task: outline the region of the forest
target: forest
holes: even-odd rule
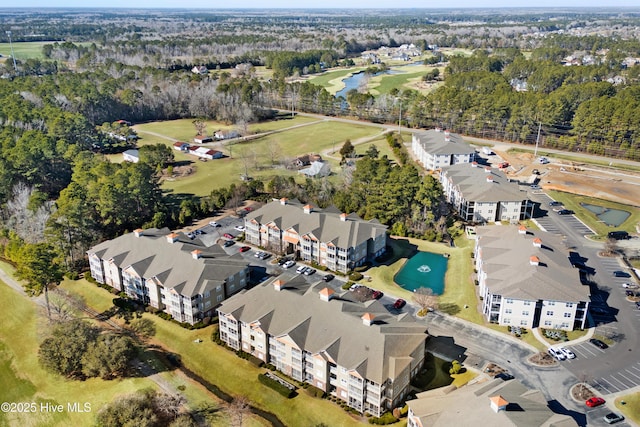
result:
[[[354,14],[350,11],[305,14],[225,11],[196,13],[192,11],[135,13],[100,10],[81,14],[77,11],[13,12],[4,9],[0,37],[11,31],[14,41],[32,40],[30,34],[41,34],[46,43],[40,58],[18,58],[0,63],[0,157],[0,201],[4,234],[4,257],[15,262],[28,258],[23,245],[47,243],[68,270],[82,269],[85,251],[94,243],[138,227],[178,227],[241,199],[291,196],[323,206],[334,204],[344,211],[355,211],[366,219],[377,218],[396,233],[442,239],[450,223],[435,184],[402,159],[399,165],[371,153],[359,161],[351,178],[342,184],[297,182],[275,177],[267,182],[240,183],[202,198],[162,192],[158,173],[173,160],[170,151],[143,149],[140,164],[109,163],[102,155],[127,149],[132,132],[117,119],[136,123],[181,118],[214,119],[246,131],[248,123],[271,119],[282,109],[395,124],[400,116],[403,125],[418,129],[439,126],[461,134],[532,144],[539,128],[543,146],[639,161],[640,103],[640,46],[637,15],[628,11],[591,11],[587,10],[513,11],[508,20],[502,13],[479,10],[454,15],[441,11]],[[303,78],[330,68],[353,64],[365,50],[410,43],[424,50],[424,74],[440,82],[429,94],[402,88],[376,96],[361,89],[351,91],[344,100]],[[437,51],[444,47],[469,49],[469,55],[444,56]],[[205,64],[208,74],[194,74],[190,68]],[[384,63],[372,69],[385,70]],[[200,31],[189,31],[196,24]]]

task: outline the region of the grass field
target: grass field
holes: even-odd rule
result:
[[[624,230],[630,233],[635,233],[635,225],[640,223],[640,209],[632,206],[617,203],[605,200],[593,198],[585,196],[556,191],[549,191],[548,195],[554,199],[559,201],[568,209],[573,210],[580,219],[597,233],[601,238],[606,238],[607,233],[613,229],[600,221],[592,212],[581,206],[581,203],[591,204],[601,206],[612,209],[618,209],[632,213],[619,227],[615,227],[616,230]]]
[[[42,48],[45,44],[51,44],[54,42],[12,42],[14,54],[17,60],[22,60],[30,58],[40,59],[44,59]],[[11,57],[11,47],[9,43],[0,43],[0,54],[7,57]]]
[[[155,388],[155,384],[150,380],[142,378],[108,381],[93,379],[82,381],[67,380],[42,369],[37,360],[37,350],[44,326],[38,318],[35,304],[0,281],[0,299],[9,309],[0,311],[0,402],[36,402],[36,411],[32,413],[0,413],[0,425],[49,426],[92,425],[98,409],[118,396],[146,388]],[[83,413],[67,411],[67,404],[89,402],[92,411]],[[63,405],[64,411],[59,413],[53,413],[42,410],[40,405],[47,402],[56,405]]]
[[[312,84],[324,87],[328,92],[334,95],[345,87],[344,83],[341,81],[345,78],[364,70],[366,67],[353,67],[349,68],[332,70],[312,77],[307,80]]]
[[[632,394],[619,397],[615,399],[615,405],[618,410],[623,413],[626,418],[632,420],[636,425],[640,424],[640,391]]]
[[[244,172],[245,163],[241,158],[255,155],[256,162],[248,162],[249,174],[256,178],[268,179],[275,175],[298,176],[297,171],[268,168],[268,145],[277,144],[280,150],[280,158],[291,159],[306,153],[319,153],[326,149],[338,150],[347,138],[356,143],[361,138],[374,138],[382,132],[375,127],[330,121],[321,121],[307,117],[298,116],[294,119],[255,124],[255,128],[261,132],[272,131],[281,131],[245,142],[215,146],[229,156],[222,159],[204,162],[198,161],[196,157],[174,151],[176,161],[191,164],[197,171],[189,176],[164,181],[162,187],[176,193],[193,194],[199,196],[207,195],[215,188],[226,187],[232,183],[240,182],[239,178]],[[171,146],[172,141],[154,134],[164,135],[171,138],[190,141],[194,133],[193,124],[188,119],[166,122],[159,122],[136,125],[140,136],[139,145],[163,143]],[[207,128],[215,126],[212,121]],[[336,167],[337,163],[333,161],[332,167]],[[184,137],[190,133],[189,139]],[[380,142],[379,149],[383,148]]]

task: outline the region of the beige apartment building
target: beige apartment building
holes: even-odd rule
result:
[[[279,254],[294,254],[302,260],[319,264],[331,270],[345,273],[385,252],[387,239],[386,227],[375,220],[365,221],[355,214],[342,213],[335,208],[319,209],[308,204],[304,206],[296,200],[290,200],[283,198],[269,203],[245,217],[245,238],[247,242]]]
[[[286,283],[280,278],[270,283],[266,283],[244,291],[225,301],[218,310],[220,326],[220,338],[232,348],[249,353],[265,362],[273,364],[278,370],[299,381],[306,382],[339,398],[356,410],[377,416],[401,404],[408,393],[410,380],[417,374],[424,362],[426,334],[426,327],[417,323],[407,314],[393,315],[378,301],[361,303],[349,300],[346,294],[336,298],[335,292],[321,284],[308,284],[304,280],[294,279]]]
[[[155,229],[139,230],[99,244],[89,250],[88,255],[91,275],[97,282],[108,285],[119,291],[123,291],[130,297],[170,314],[176,320],[192,324],[215,314],[215,309],[223,300],[245,288],[248,283],[249,273],[248,263],[239,255],[228,256],[218,244],[206,247],[200,239],[191,240],[182,233],[173,233],[166,229]]]

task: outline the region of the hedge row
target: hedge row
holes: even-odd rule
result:
[[[291,398],[295,397],[297,393],[295,391],[288,388],[277,381],[272,379],[264,374],[259,374],[258,377],[259,382],[266,386],[271,388],[283,396],[287,398]]]

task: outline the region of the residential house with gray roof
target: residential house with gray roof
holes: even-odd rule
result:
[[[124,291],[130,297],[170,314],[176,320],[193,324],[215,313],[215,309],[223,300],[245,288],[249,277],[249,265],[239,254],[229,256],[217,243],[207,247],[200,238],[192,240],[182,233],[173,233],[166,229],[156,229],[138,230],[99,244],[90,249],[88,253],[91,275],[97,282],[108,285],[119,291]]]
[[[407,427],[428,427],[471,426],[481,424],[493,427],[578,427],[576,422],[570,415],[554,413],[550,408],[546,398],[540,390],[530,389],[517,380],[504,381],[500,379],[490,379],[482,378],[458,389],[454,386],[448,386],[416,394],[417,398],[407,402],[409,409],[407,420]]]
[[[332,270],[346,273],[369,259],[377,257],[385,251],[387,238],[386,231],[387,227],[375,220],[365,221],[355,214],[342,213],[334,207],[319,209],[308,204],[303,206],[299,201],[283,198],[269,203],[245,216],[245,239],[249,243],[266,248],[274,252],[284,254],[293,254],[306,261],[313,261]]]
[[[520,191],[518,183],[510,180],[504,173],[498,170],[472,162],[471,164],[457,164],[442,170],[440,174],[440,180],[446,200],[450,203],[461,217],[466,221],[482,223],[490,223],[502,221],[517,222],[525,218],[531,208],[526,191]]]
[[[299,381],[308,383],[337,397],[356,410],[378,416],[402,403],[408,391],[411,379],[418,373],[424,362],[426,336],[426,327],[415,322],[409,314],[392,315],[377,299],[363,303],[349,300],[348,292],[339,295],[321,283],[309,284],[298,276],[289,281],[278,279],[244,291],[223,302],[218,310],[220,338],[233,349],[241,350],[275,366],[278,370]]]
[[[411,148],[414,155],[418,161],[425,169],[430,171],[437,170],[453,165],[463,163],[469,163],[473,161],[475,157],[475,149],[465,142],[459,135],[451,134],[447,131],[442,131],[439,127],[428,131],[415,133],[412,136],[412,143]]]
[[[543,231],[532,231],[523,226],[487,226],[476,228],[477,238],[475,248],[475,265],[482,305],[482,313],[488,321],[502,325],[532,328],[540,327],[550,329],[572,330],[585,328],[590,297],[590,287],[581,283],[578,268],[574,268],[568,250],[563,243],[561,236]]]

